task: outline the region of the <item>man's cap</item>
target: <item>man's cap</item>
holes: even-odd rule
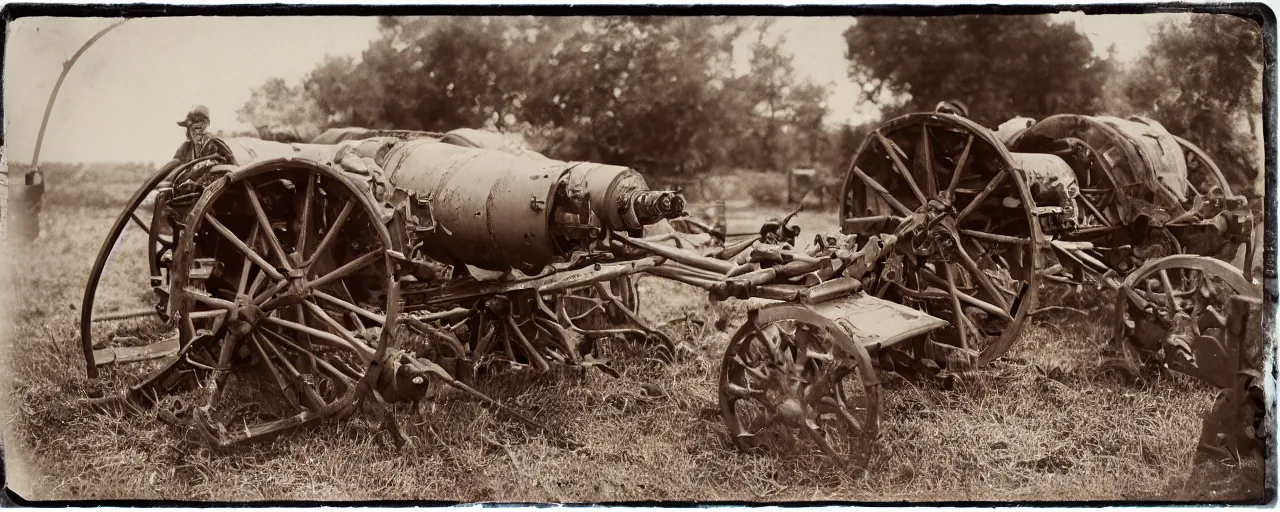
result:
[[[178,126],[187,127],[198,120],[202,120],[208,122],[210,119],[209,111],[204,105],[198,105],[194,107],[186,114],[186,118],[182,121],[178,122]]]

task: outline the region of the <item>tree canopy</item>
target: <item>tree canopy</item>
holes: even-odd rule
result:
[[[1017,115],[1038,118],[1061,112],[1092,114],[1100,108],[1101,88],[1112,68],[1111,60],[1094,58],[1092,43],[1071,24],[1053,23],[1047,15],[1027,16],[970,16],[934,17],[861,17],[845,32],[851,79],[860,84],[867,100],[879,102],[885,118],[907,112],[932,110],[939,101],[955,99],[967,104],[971,118],[991,128]]]
[[[240,119],[259,128],[310,124],[438,131],[467,127],[522,133],[534,147],[555,158],[591,160],[631,166],[651,175],[692,175],[726,167],[778,171],[799,167],[819,167],[843,172],[855,149],[877,121],[832,126],[829,106],[830,84],[812,84],[800,72],[769,18],[617,16],[605,17],[381,17],[378,36],[359,58],[326,58],[296,87],[274,78],[257,89],[240,113]],[[843,33],[849,76],[886,119],[911,111],[928,111],[944,99],[964,102],[974,120],[992,128],[1017,115],[1040,119],[1058,113],[1149,116],[1206,149],[1234,182],[1249,182],[1260,174],[1261,29],[1252,21],[1225,15],[1197,15],[1163,25],[1145,54],[1125,67],[1111,57],[1098,57],[1089,39],[1069,23],[1056,23],[1048,16],[988,16],[860,17]]]

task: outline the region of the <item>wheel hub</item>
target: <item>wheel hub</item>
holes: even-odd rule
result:
[[[247,295],[238,295],[235,302],[236,308],[230,313],[228,327],[236,336],[241,337],[246,336],[255,329],[257,325],[266,314],[262,308],[252,303],[252,298]]]

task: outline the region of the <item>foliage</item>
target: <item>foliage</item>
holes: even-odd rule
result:
[[[733,41],[740,29],[724,17],[658,17],[636,18],[586,18],[568,28],[532,73],[522,111],[524,120],[554,143],[552,154],[565,159],[587,159],[629,165],[657,174],[681,174],[704,171],[721,158],[720,144],[729,128],[727,103],[722,99],[723,78],[729,70]]]
[[[442,131],[460,127],[478,127],[504,119],[519,86],[516,66],[507,50],[513,43],[509,30],[511,26],[496,19],[469,17],[418,17],[414,18],[381,18],[381,38],[373,42],[357,64],[348,58],[329,58],[307,77],[307,88],[331,124],[384,128]]]
[[[255,127],[261,136],[281,132],[290,133],[299,139],[310,138],[319,132],[318,127],[322,119],[321,111],[315,101],[302,86],[290,86],[281,78],[272,78],[253,91],[250,98],[242,108],[237,111],[238,120]]]
[[[841,177],[848,172],[848,167],[862,144],[870,133],[880,123],[876,121],[854,125],[846,122],[829,135],[829,139],[827,155],[827,161],[831,171]]]
[[[1262,87],[1262,34],[1259,25],[1247,19],[1226,15],[1193,15],[1188,23],[1165,22],[1155,35],[1149,52],[1116,78],[1113,86],[1117,92],[1114,108],[1118,113],[1145,115],[1157,120],[1170,131],[1200,145],[1221,168],[1237,193],[1261,193],[1253,188],[1262,166],[1258,136],[1261,129]]]
[[[326,126],[337,125],[439,131],[468,127],[522,132],[546,153],[559,159],[584,159],[631,166],[656,176],[700,173],[722,164],[778,170],[794,159],[821,160],[827,149],[825,86],[797,84],[779,42],[755,46],[750,71],[738,77],[733,66],[734,48],[751,24],[738,19],[718,17],[491,17],[413,17],[380,19],[380,35],[358,59],[328,58],[309,74],[303,86]]]
[[[827,134],[823,124],[828,112],[826,104],[828,88],[808,82],[799,82],[795,75],[793,57],[784,50],[785,38],[780,36],[769,41],[770,21],[765,21],[755,28],[756,37],[750,48],[749,71],[730,80],[731,99],[740,113],[736,122],[740,130],[731,162],[738,167],[780,171],[797,166],[813,166],[819,161],[818,155],[826,149]]]
[[[1090,41],[1070,24],[1052,23],[1047,15],[1029,16],[863,17],[845,32],[851,78],[862,85],[867,100],[880,102],[885,119],[910,111],[931,110],[941,100],[955,99],[967,104],[972,119],[991,128],[1017,115],[1041,118],[1060,112],[1091,114],[1099,110],[1102,84],[1112,69],[1111,59],[1095,59]],[[882,102],[886,92],[893,99],[890,103]]]

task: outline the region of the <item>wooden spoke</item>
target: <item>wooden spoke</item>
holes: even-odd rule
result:
[[[781,341],[777,338],[770,334],[770,331],[776,331],[777,325],[770,325],[756,330],[757,334],[769,352],[773,360],[779,362],[783,361],[783,357],[781,349]]]
[[[1171,311],[1177,311],[1176,301],[1174,296],[1175,292],[1173,287],[1167,270],[1163,269],[1159,271],[1159,276],[1167,304]]]
[[[1096,217],[1103,226],[1111,226],[1110,222],[1092,202],[1082,193],[1079,197],[1080,202]]]
[[[353,334],[338,321],[333,318],[320,307],[309,301],[303,301],[303,306],[312,316],[327,326],[350,345],[358,348],[357,352],[373,352],[373,348],[367,345]]]
[[[945,274],[947,286],[952,299],[952,307],[954,311],[955,322],[955,326],[959,335],[960,346],[965,349],[969,348],[967,332],[967,319],[963,313],[960,302],[958,289],[956,287],[952,271],[949,265],[944,265]]]
[[[240,337],[229,332],[222,337],[218,360],[213,372],[210,392],[205,407],[210,408],[214,407],[219,401],[225,388],[226,380],[230,373],[231,362],[239,345]]]
[[[960,178],[970,155],[970,153],[974,140],[974,136],[969,133],[964,147],[957,161],[953,172],[951,176],[951,180],[946,192],[946,197],[948,201],[954,202],[956,190],[960,182]]]
[[[386,325],[386,320],[385,316],[373,312],[351,303],[319,290],[312,290],[312,295],[341,308],[381,325]]]
[[[248,287],[250,283],[249,278],[252,268],[250,264],[251,260],[245,257],[242,263],[241,275],[237,287],[237,294],[250,294]],[[252,246],[256,243],[259,226],[255,225],[251,230],[248,245]]]
[[[274,344],[270,343],[266,343],[264,348],[282,365],[285,375],[303,392],[301,397],[305,399],[308,408],[314,411],[318,411],[325,406],[325,402],[318,394],[314,388],[307,383],[302,374]]]
[[[211,214],[206,214],[204,218],[214,229],[238,250],[261,268],[267,275],[276,280],[281,280],[285,277],[271,265],[260,255],[250,248]]]
[[[264,321],[275,325],[293,330],[297,332],[308,334],[314,338],[328,342],[332,346],[341,349],[349,350],[358,354],[365,358],[373,357],[373,350],[362,344],[358,345],[352,345],[344,338],[334,334],[286,320],[273,316],[269,316],[264,319]]]
[[[312,207],[314,200],[314,194],[316,183],[319,177],[308,174],[306,190],[303,201],[302,209],[299,213],[300,217],[297,221],[298,227],[298,232],[295,250],[299,257],[305,254],[306,242],[307,242],[312,214]]]
[[[960,300],[1000,318],[1005,320],[1012,321],[1012,317],[1006,310],[958,290],[954,293]],[[921,268],[918,272],[928,280],[940,286],[946,286],[946,281],[927,269]],[[933,298],[946,300],[950,299],[951,294],[945,293]]]
[[[250,345],[258,356],[264,363],[272,377],[290,405],[295,408],[301,407],[296,397],[291,391],[293,386],[286,381],[280,370],[263,348],[264,341],[259,341],[262,335],[256,332],[250,335],[249,339]]]
[[[726,388],[735,399],[746,398],[753,398],[763,396],[767,393],[764,390],[752,389],[748,386],[743,386],[732,383],[728,383]]]
[[[274,296],[290,286],[290,281],[285,280],[281,280],[267,290],[259,294],[254,296],[252,304],[260,306],[264,309],[273,309],[279,303],[273,304],[272,303],[283,299],[277,298],[273,298]],[[250,290],[256,290],[259,286],[255,283]]]
[[[989,276],[979,268],[977,264],[970,256],[964,246],[961,239],[957,237],[956,242],[955,253],[960,257],[960,261],[968,273],[972,275],[972,279],[977,282],[980,288],[1003,310],[1007,311],[1009,308],[1009,303],[1005,296],[1001,294],[992,282]]]
[[[845,421],[854,430],[856,435],[860,435],[863,431],[863,427],[862,422],[857,419],[849,412],[847,404],[845,404],[842,398],[838,394],[836,398],[828,397],[823,397],[820,401],[820,406],[826,406]]]
[[[818,427],[810,420],[806,419],[801,422],[802,426],[801,428],[806,434],[823,452],[843,469],[848,469],[845,462],[828,442],[825,436],[818,431]]]
[[[962,221],[976,210],[985,200],[1005,179],[1007,173],[1002,168],[999,172],[973,200],[956,216],[955,224],[959,225]]]
[[[896,151],[897,146],[877,130],[874,134],[890,158],[894,168],[900,176],[904,178],[912,192],[916,197],[921,205],[927,204],[927,200],[913,178],[911,172],[902,161]]]
[[[732,360],[737,364],[741,366],[742,369],[745,373],[758,380],[765,381],[769,380],[768,376],[763,371],[763,367],[755,367],[748,364],[743,360],[742,360],[740,355],[735,355]]]
[[[280,263],[281,268],[290,269],[289,261],[287,255],[278,239],[275,235],[274,231],[257,194],[252,185],[246,180],[242,182],[259,227],[264,236],[269,248],[276,256]]]
[[[317,367],[334,377],[347,386],[354,386],[358,377],[353,377],[317,355],[312,351],[301,347],[280,334],[265,328],[263,332],[272,335],[276,342],[284,345],[304,356]]]
[[[150,231],[149,227],[138,215],[136,211],[129,214],[131,220],[136,224],[146,233],[150,236]]]
[[[851,369],[842,368],[838,365],[828,365],[825,371],[808,386],[803,396],[805,405],[809,406],[817,403],[821,397],[832,391],[832,386],[838,386],[845,375],[847,375]]]
[[[929,133],[927,124],[921,124],[921,138],[917,147],[916,156],[914,164],[925,176],[925,192],[930,197],[936,197],[939,191],[938,187],[937,178],[933,166],[933,155]]]
[[[852,171],[869,187],[876,192],[892,207],[900,214],[904,216],[910,216],[913,212],[910,210],[899,201],[882,185],[867,175],[859,168],[855,166]]]
[[[795,359],[795,366],[801,371],[809,361],[812,352],[809,348],[811,343],[811,337],[813,333],[803,325],[797,325],[795,335],[791,337],[792,343],[795,349],[796,354]]]
[[[329,248],[336,239],[338,234],[350,215],[356,204],[354,200],[348,199],[334,221],[328,228],[324,236],[311,255],[302,266],[302,268],[309,270],[315,263],[321,255],[325,254]]]
[[[307,285],[308,289],[315,290],[320,288],[337,280],[341,279],[374,262],[378,257],[383,255],[384,251],[382,248],[377,248],[369,252],[314,280],[310,281]]]
[[[1027,238],[996,234],[969,229],[959,229],[958,233],[971,237],[993,242],[1018,245],[1031,245],[1031,240]]]
[[[183,290],[189,298],[207,306],[233,312],[237,307],[235,303],[226,300],[213,297],[206,294],[198,290],[187,288]]]

